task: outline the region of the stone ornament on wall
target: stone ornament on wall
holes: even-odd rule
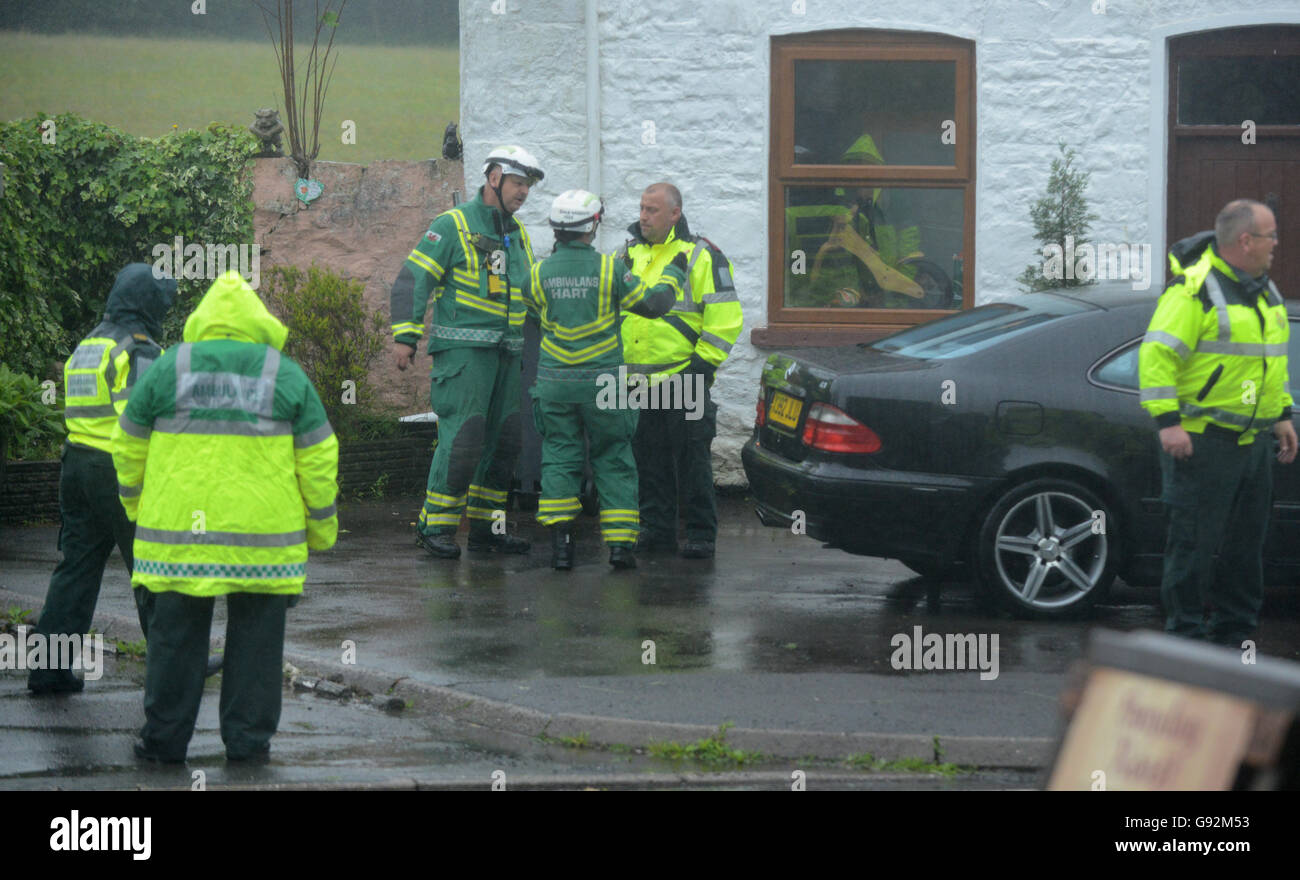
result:
[[[255,111],[255,120],[249,127],[250,131],[262,141],[262,150],[254,155],[259,158],[272,158],[284,156],[280,137],[285,128],[278,118],[278,110],[271,108],[266,108]]]

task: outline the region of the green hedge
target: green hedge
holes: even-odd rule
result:
[[[50,376],[50,361],[65,359],[77,342],[97,324],[116,273],[129,261],[153,262],[152,249],[181,235],[187,243],[241,244],[253,242],[252,156],[259,144],[245,128],[215,123],[203,131],[189,130],[157,138],[139,138],[107,125],[66,114],[54,117],[53,144],[43,136],[42,125],[49,116],[0,123],[0,163],[4,163],[5,191],[0,200],[0,360],[21,372]],[[185,318],[209,282],[181,279],[179,301],[166,323],[164,344],[179,340]]]
[[[386,348],[388,322],[381,311],[367,312],[363,301],[364,283],[342,276],[314,263],[306,270],[290,265],[276,266],[263,273],[259,293],[269,308],[290,329],[284,351],[301,366],[317,390],[332,426],[342,440],[369,439],[396,431],[397,418],[380,404],[369,378],[369,366]]]

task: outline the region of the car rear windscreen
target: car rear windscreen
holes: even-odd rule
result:
[[[947,359],[965,356],[1006,341],[1018,335],[1067,316],[1093,310],[1093,306],[1082,302],[1050,296],[1042,296],[1027,304],[995,303],[911,328],[873,342],[868,347],[874,350],[917,359]]]

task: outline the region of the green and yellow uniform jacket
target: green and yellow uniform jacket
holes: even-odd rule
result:
[[[460,347],[501,347],[512,353],[522,352],[525,305],[520,291],[534,260],[526,229],[511,217],[503,231],[501,212],[484,204],[482,187],[474,199],[438,216],[407,259],[391,291],[392,331],[397,342],[418,346],[431,294],[436,301],[428,349],[429,353]]]
[[[138,382],[113,436],[113,454],[121,499],[129,518],[137,523],[133,583],[157,592],[170,591],[205,597],[235,592],[290,594],[302,592],[308,549],[326,549],[335,543],[338,526],[336,511],[338,445],[319,398],[302,368],[280,353],[288,333],[237,272],[228,272],[215,281],[184,326],[184,343],[166,352]]]
[[[649,321],[665,314],[682,295],[684,275],[677,266],[665,265],[659,284],[649,287],[619,260],[596,251],[591,245],[581,242],[557,243],[555,253],[533,266],[524,290],[527,310],[538,319],[542,332],[534,397],[572,403],[591,401],[597,392],[597,377],[614,372],[625,362],[617,318],[624,313]]]
[[[176,282],[169,278],[156,279],[147,263],[128,264],[117,276],[108,298],[104,319],[76,348],[64,366],[65,418],[70,444],[110,454],[112,433],[136,381],[163,352],[153,338],[162,334],[161,324],[176,295]]]
[[[623,347],[629,371],[660,377],[687,369],[702,373],[710,383],[717,368],[726,359],[739,337],[743,324],[743,315],[733,282],[733,266],[708,239],[692,237],[684,214],[662,244],[651,244],[641,237],[639,223],[627,227],[633,238],[626,246],[626,253],[633,262],[632,272],[649,285],[658,284],[664,269],[678,253],[685,253],[688,262],[687,277],[682,291],[668,314],[661,319],[652,320],[633,314],[624,315],[622,326]]]
[[[1161,296],[1140,349],[1140,401],[1161,428],[1179,424],[1190,433],[1203,433],[1209,424],[1241,433],[1240,443],[1250,443],[1258,431],[1290,416],[1293,399],[1289,389],[1287,356],[1289,327],[1285,305],[1274,284],[1266,279],[1243,278],[1215,252],[1211,237],[1200,234],[1192,248],[1185,247],[1191,238],[1174,246],[1171,264],[1177,274]]]

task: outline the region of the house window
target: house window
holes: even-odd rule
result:
[[[867,340],[971,304],[974,202],[973,47],[969,42],[942,36],[856,30],[772,38],[772,55],[768,327],[755,330],[752,340],[759,345]]]

